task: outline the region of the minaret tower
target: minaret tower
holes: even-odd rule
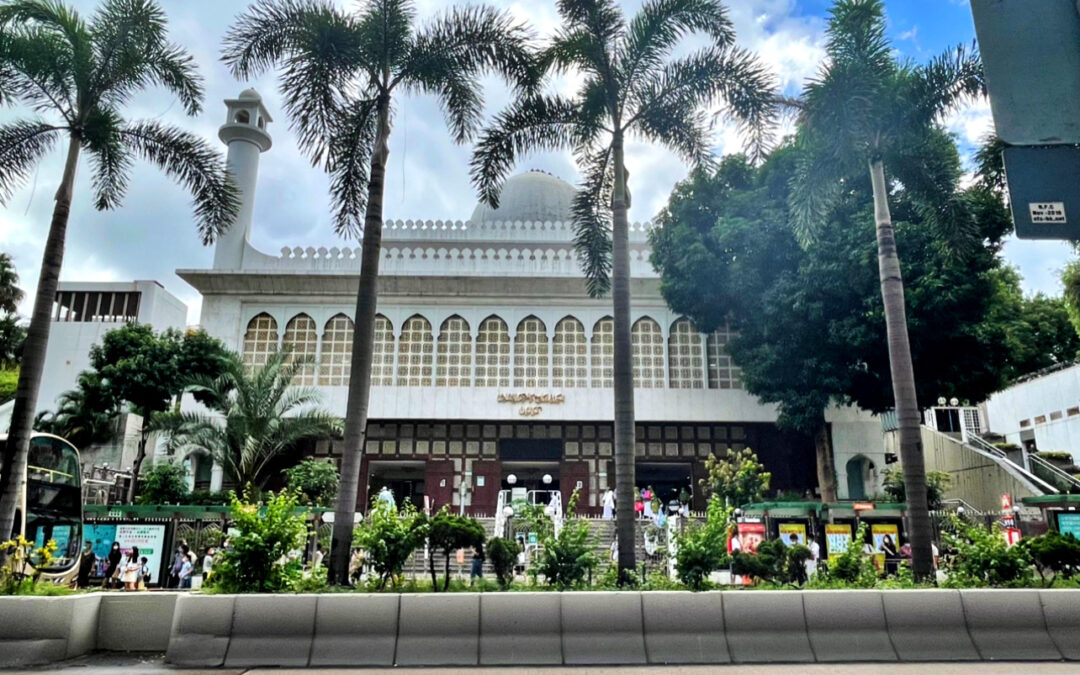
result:
[[[260,154],[271,148],[272,140],[266,129],[272,120],[256,90],[249,88],[241,93],[237,99],[226,99],[227,115],[226,123],[219,128],[219,138],[228,147],[227,160],[228,168],[240,192],[241,205],[234,223],[216,242],[213,269],[238,269],[242,267],[244,251],[250,237]]]

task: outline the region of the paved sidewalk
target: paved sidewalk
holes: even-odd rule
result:
[[[398,675],[457,675],[481,671],[485,674],[544,675],[551,673],[582,675],[648,675],[659,672],[675,675],[765,675],[798,673],[804,675],[1010,675],[1018,674],[1051,675],[1080,673],[1080,663],[1051,662],[1035,663],[1029,662],[1017,663],[997,662],[893,664],[878,663],[846,664],[815,664],[700,666],[612,666],[608,667],[582,666],[528,668],[431,668],[357,669],[295,669],[273,668],[239,669],[174,669],[165,664],[162,654],[136,656],[110,653],[91,655],[52,666],[10,672],[40,673],[45,671],[71,673],[82,675],[137,675],[143,673],[168,673],[179,675],[288,675],[296,673],[319,673],[323,675],[372,675],[379,673]]]

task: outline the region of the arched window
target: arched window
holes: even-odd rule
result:
[[[250,113],[245,110],[241,110],[236,113],[235,118],[235,123],[246,124],[250,124]]]
[[[319,384],[329,386],[344,386],[348,384],[351,369],[352,347],[354,325],[351,319],[343,314],[337,314],[325,324],[322,340],[322,349],[319,374]]]
[[[433,368],[433,340],[430,322],[420,315],[414,315],[403,324],[399,344],[397,382],[397,386],[426,386],[431,384]]]
[[[614,353],[613,340],[614,326],[612,318],[606,317],[598,321],[594,326],[591,342],[591,365],[592,373],[591,386],[595,388],[613,388],[613,371]]]
[[[270,355],[275,354],[278,348],[278,329],[276,321],[268,313],[260,313],[251,319],[248,324],[243,343],[242,362],[248,367],[265,365]]]
[[[727,346],[735,334],[725,325],[707,336],[707,353],[708,387],[712,389],[741,389],[741,369],[737,368],[727,352]]]
[[[631,335],[633,362],[634,384],[635,388],[664,388],[664,346],[660,326],[651,318],[643,317],[632,326]]]
[[[484,320],[479,327],[475,349],[475,385],[479,387],[508,387],[510,383],[510,338],[507,325],[501,318],[493,316]]]
[[[395,341],[392,324],[387,318],[381,315],[376,315],[374,330],[372,371],[371,384],[375,386],[394,386],[394,367]]]
[[[583,326],[580,321],[572,317],[565,317],[556,325],[552,351],[552,387],[581,388],[587,387],[587,342]]]
[[[442,323],[438,339],[437,352],[436,386],[470,386],[472,354],[472,344],[469,324],[461,317],[456,315],[448,318]]]
[[[684,317],[672,323],[668,344],[669,387],[675,389],[703,389],[702,366],[702,347],[700,335],[691,322]]]
[[[538,387],[545,388],[549,386],[549,362],[548,339],[544,322],[532,315],[518,323],[514,347],[514,387]]]
[[[286,363],[305,363],[294,377],[291,383],[295,385],[308,386],[315,384],[315,362],[318,337],[316,325],[313,319],[306,314],[298,314],[287,323],[283,341],[284,348],[287,352]]]

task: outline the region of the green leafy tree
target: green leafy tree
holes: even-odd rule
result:
[[[760,582],[779,584],[788,584],[805,583],[805,562],[811,555],[810,549],[802,545],[788,546],[780,539],[771,539],[760,544],[756,553],[751,554],[743,551],[736,551],[732,557],[731,570],[733,574],[750,577]]]
[[[157,84],[178,98],[187,115],[199,114],[204,90],[192,58],[182,47],[169,41],[166,15],[154,0],[103,0],[88,21],[61,0],[7,0],[0,4],[0,105],[24,106],[35,114],[31,117],[11,119],[0,127],[0,203],[7,203],[29,174],[62,138],[67,141],[66,157],[56,193],[28,330],[9,435],[0,464],[11,468],[0,475],[0,532],[12,532],[18,496],[21,492],[60,272],[78,162],[84,150],[91,157],[93,202],[99,211],[119,207],[126,190],[136,157],[149,161],[192,192],[196,225],[203,243],[209,244],[233,221],[240,202],[219,152],[203,139],[182,129],[152,121],[128,121],[123,110],[138,93]]]
[[[62,393],[58,398],[56,412],[44,411],[35,418],[34,429],[49,433],[65,438],[78,448],[110,442],[117,434],[116,418],[118,402],[95,371],[85,371],[77,377],[76,388]]]
[[[250,7],[235,23],[225,38],[224,58],[235,76],[245,80],[281,64],[280,87],[302,150],[330,174],[336,232],[346,236],[362,235],[362,254],[357,298],[341,479],[328,573],[331,583],[347,585],[349,548],[369,406],[385,177],[394,107],[397,94],[428,94],[437,97],[456,142],[465,142],[478,129],[482,108],[480,76],[495,71],[516,86],[533,80],[531,60],[526,44],[528,33],[507,15],[485,6],[452,8],[423,27],[416,26],[415,3],[410,0],[366,0],[351,14],[344,13],[327,0],[264,0]]]
[[[712,455],[705,462],[707,477],[700,480],[708,495],[716,495],[727,505],[735,509],[754,502],[761,501],[769,487],[771,474],[758,459],[752,449],[745,448],[741,450],[728,450],[727,455]]]
[[[1025,548],[1041,578],[1046,586],[1051,586],[1058,577],[1070,578],[1080,573],[1080,542],[1074,535],[1052,531],[1036,537],[1024,539],[1018,544]]]
[[[808,239],[822,222],[829,206],[842,196],[846,178],[870,175],[878,249],[878,261],[901,456],[907,484],[913,571],[917,581],[932,574],[931,544],[932,532],[927,504],[918,401],[905,306],[904,286],[890,206],[885,164],[916,198],[921,209],[944,230],[962,232],[971,226],[965,203],[955,198],[956,190],[941,188],[958,184],[959,169],[922,163],[920,149],[940,141],[940,118],[966,100],[984,92],[980,59],[960,46],[920,66],[900,61],[886,35],[882,0],[837,0],[832,7],[826,34],[826,59],[817,78],[808,85],[799,99],[799,143],[804,154],[797,171],[792,201],[794,219]]]
[[[992,303],[993,320],[1001,324],[1005,333],[1008,363],[1003,372],[1003,379],[1007,382],[1058,364],[1074,362],[1080,352],[1080,336],[1071,322],[1067,303],[1064,297],[1050,297],[1040,293],[1025,298],[1020,285],[1020,276],[1013,267],[1001,267],[995,274],[995,292]]]
[[[18,317],[10,315],[0,317],[0,366],[10,370],[20,362],[22,350],[26,337],[26,329],[20,325]]]
[[[277,495],[270,494],[264,503],[249,496],[232,498],[230,516],[231,525],[237,532],[229,536],[229,546],[222,549],[220,561],[215,559],[211,581],[214,588],[224,593],[260,593],[289,591],[301,576],[300,561],[289,560],[289,552],[302,547],[307,530],[304,516],[296,514],[298,499],[294,494],[284,491]]]
[[[938,471],[927,472],[927,498],[930,509],[941,509],[945,494],[951,485],[952,477],[948,472]],[[906,492],[903,471],[899,468],[889,468],[884,471],[883,488],[886,494],[893,500],[897,502],[906,502]]]
[[[131,323],[105,334],[101,342],[91,348],[90,362],[109,398],[142,418],[138,448],[132,467],[132,475],[139,476],[151,434],[162,430],[163,414],[179,405],[179,400],[188,382],[200,377],[213,378],[221,374],[232,357],[219,340],[208,335],[204,330],[181,331],[170,329],[156,334],[150,325]],[[137,481],[132,481],[128,496],[128,502],[134,502]]]
[[[734,46],[734,30],[719,0],[646,0],[635,15],[628,19],[614,0],[560,0],[556,5],[563,24],[540,55],[540,66],[555,73],[570,72],[581,75],[581,84],[573,97],[547,96],[528,91],[502,112],[480,138],[473,159],[472,177],[483,201],[497,208],[501,187],[508,173],[523,155],[539,150],[572,150],[584,178],[573,204],[577,246],[590,295],[597,297],[612,289],[614,328],[614,430],[616,474],[616,511],[620,580],[635,570],[633,491],[634,477],[635,418],[631,344],[628,212],[631,203],[624,144],[632,136],[661,145],[696,166],[711,163],[711,132],[705,107],[722,102],[759,149],[764,146],[774,117],[773,79],[751,54]],[[702,37],[705,47],[677,57],[671,56],[691,33]]]
[[[1076,331],[1080,334],[1080,260],[1074,260],[1067,264],[1062,273],[1062,281],[1064,289],[1063,296],[1070,321]]]
[[[490,561],[500,589],[505,590],[509,587],[514,577],[514,569],[519,551],[519,546],[515,541],[498,537],[494,537],[488,541],[486,548],[486,557]]]
[[[216,377],[199,376],[191,379],[187,390],[202,397],[209,412],[177,412],[160,415],[159,425],[168,438],[169,449],[183,453],[201,449],[211,455],[215,463],[223,467],[225,473],[240,489],[262,488],[269,477],[270,464],[278,456],[305,440],[329,438],[341,432],[340,419],[319,408],[321,396],[317,389],[291,385],[308,363],[291,359],[289,353],[279,352],[269,356],[266,364],[248,369],[237,358],[227,361],[222,373]]]
[[[582,587],[591,571],[600,563],[594,551],[590,527],[586,520],[573,518],[580,493],[576,488],[566,506],[564,522],[559,532],[549,531],[540,537],[541,552],[538,564],[530,570],[530,573],[543,575],[547,584],[562,590]]]
[[[384,589],[389,581],[396,587],[404,566],[413,552],[423,545],[428,533],[429,519],[409,502],[404,503],[400,511],[388,503],[375,500],[365,520],[354,532],[353,545],[363,550],[368,561],[378,576],[379,589]]]
[[[992,587],[1015,587],[1028,585],[1032,576],[1032,564],[1031,551],[1025,546],[1010,546],[1003,535],[1001,525],[995,522],[991,528],[967,522],[953,516],[943,529],[943,538],[946,547],[943,565],[947,573],[946,586],[953,588]]]
[[[0,312],[7,314],[17,314],[18,306],[25,296],[24,292],[19,287],[19,277],[12,259],[9,253],[0,252]]]
[[[734,523],[734,506],[727,505],[719,494],[713,493],[709,499],[704,523],[690,520],[686,530],[676,536],[676,571],[680,581],[692,590],[699,591],[708,588],[708,578],[712,572],[721,568],[729,559],[727,553],[727,541]]]
[[[332,461],[307,458],[285,471],[287,484],[292,491],[300,496],[308,503],[319,506],[331,506],[336,496],[338,488],[338,471]]]
[[[434,592],[438,590],[435,563],[435,551],[442,551],[444,558],[444,569],[443,592],[449,590],[450,576],[450,557],[457,549],[477,548],[482,550],[486,536],[486,532],[481,524],[472,517],[453,515],[445,505],[438,513],[430,518],[428,530],[428,540],[432,554],[429,558],[429,567]]]
[[[9,253],[0,253],[0,367],[18,376],[18,370],[11,368],[18,365],[26,335],[26,329],[20,325],[17,313],[18,305],[24,297],[24,292],[18,287],[19,277]],[[0,401],[5,402],[12,397]]]
[[[189,495],[187,480],[187,471],[182,464],[166,461],[154,464],[143,479],[139,503],[144,504],[181,504],[186,503]]]
[[[0,404],[6,403],[14,398],[18,379],[18,368],[14,369],[0,369]]]

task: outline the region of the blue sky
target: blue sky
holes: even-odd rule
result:
[[[247,6],[247,0],[160,0],[170,17],[173,38],[191,50],[206,80],[207,97],[203,114],[187,119],[171,96],[156,90],[137,97],[130,109],[130,118],[151,118],[182,125],[216,143],[216,128],[225,120],[222,100],[253,84],[262,94],[276,122],[271,126],[275,146],[262,156],[252,239],[257,248],[275,255],[282,247],[343,245],[331,232],[326,179],[299,155],[271,75],[252,82],[236,82],[217,61],[220,40],[232,18]],[[90,207],[89,173],[84,166],[78,178],[62,279],[75,281],[157,279],[189,305],[189,321],[198,322],[199,295],[172,272],[178,268],[210,267],[213,251],[198,244],[186,194],[151,167],[138,166],[122,209],[100,214]],[[401,101],[392,138],[384,214],[391,219],[468,219],[476,200],[467,177],[468,148],[451,144],[436,105],[430,98],[414,98]],[[788,93],[794,93],[819,65],[828,2],[824,0],[728,0],[741,45],[755,51],[776,72]],[[58,149],[0,212],[0,248],[14,256],[26,288],[33,288],[62,160]],[[973,41],[971,13],[965,0],[885,0],[895,47],[914,60],[923,60],[952,45]],[[627,148],[635,198],[631,219],[648,220],[662,207],[672,186],[686,174],[686,167],[666,152],[639,143]],[[1020,269],[1027,292],[1059,293],[1058,272],[1072,253],[1063,242],[1011,242],[1005,248],[1006,259]],[[554,0],[494,0],[490,2],[533,24],[540,35],[549,34],[557,22]],[[947,120],[963,147],[968,149],[991,128],[988,105],[978,104]],[[519,164],[521,171],[540,167],[574,183],[577,174],[568,155],[537,155]],[[741,139],[729,128],[716,129],[716,152],[738,152]],[[494,83],[486,92],[487,111],[492,114],[506,103],[505,90]],[[429,17],[447,5],[445,0],[417,0],[420,17]],[[94,9],[95,0],[67,0],[86,15]],[[640,6],[640,0],[621,1],[628,13]],[[4,120],[25,111],[4,111]]]

